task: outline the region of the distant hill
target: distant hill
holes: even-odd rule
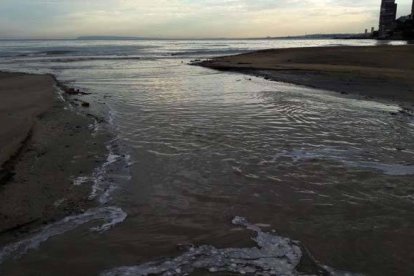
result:
[[[345,33],[347,34],[315,34],[305,35],[293,36],[273,37],[267,37],[267,39],[359,39],[366,38],[365,34],[351,34]]]
[[[311,34],[309,35],[290,36],[276,37],[270,37],[244,38],[185,38],[187,39],[181,38],[161,38],[139,37],[117,36],[82,36],[77,38],[77,40],[247,40],[270,39],[359,39],[366,38],[365,34]]]
[[[141,37],[136,37],[118,36],[80,36],[82,37],[78,37],[77,40],[141,40],[146,39]]]

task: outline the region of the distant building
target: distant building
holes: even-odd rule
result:
[[[380,19],[379,28],[379,38],[386,38],[392,35],[393,30],[395,26],[395,22],[397,13],[397,5],[394,0],[382,0],[381,7]]]
[[[414,40],[414,0],[413,1],[411,14],[396,19],[397,9],[397,5],[395,0],[382,0],[381,3],[380,19],[379,26],[379,30],[373,33],[372,37],[379,39],[404,40]]]
[[[414,0],[413,0],[412,7],[411,15],[411,19],[413,19],[414,21]]]

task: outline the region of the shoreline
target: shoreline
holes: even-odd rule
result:
[[[367,99],[391,100],[399,103],[406,108],[410,109],[414,108],[414,45],[405,45],[401,46],[357,46],[323,47],[295,48],[263,50],[231,56],[225,56],[199,62],[195,62],[191,64],[221,71],[231,71],[264,78],[270,80],[337,92],[346,95],[357,95]]]
[[[335,92],[310,89],[293,85],[271,82],[237,73],[223,73],[199,67],[190,67],[179,58],[170,57],[165,60],[168,66],[160,68],[160,59],[143,64],[132,61],[107,62],[97,61],[55,64],[55,60],[23,59],[9,65],[9,70],[54,70],[58,78],[63,81],[56,96],[67,100],[39,118],[23,151],[27,158],[16,162],[38,160],[35,167],[19,167],[20,175],[30,175],[40,169],[47,172],[41,163],[57,172],[57,179],[51,176],[27,186],[37,175],[22,180],[21,185],[29,188],[14,192],[24,200],[45,195],[45,206],[40,202],[27,202],[38,211],[0,237],[0,274],[14,275],[35,274],[102,274],[108,269],[180,257],[191,247],[207,246],[226,251],[234,249],[239,254],[255,246],[251,230],[230,221],[237,216],[276,239],[285,238],[300,247],[302,258],[296,270],[304,274],[328,275],[331,268],[358,273],[408,275],[412,269],[410,239],[412,201],[410,186],[413,176],[414,143],[413,120],[399,115],[397,103],[383,104],[357,97],[340,95]],[[111,141],[102,139],[107,147],[105,158],[86,152],[72,155],[89,137],[95,126],[97,136],[107,129]],[[91,174],[88,166],[74,165],[83,159],[97,161]],[[195,44],[188,49],[209,49],[210,45]],[[167,45],[158,52],[168,57],[171,45]],[[85,108],[75,98],[91,102],[91,109]],[[83,97],[77,87],[94,93]],[[85,52],[94,51],[96,45],[85,45]],[[266,274],[266,266],[253,267]],[[194,274],[209,274],[208,268]],[[258,260],[267,263],[269,259],[266,255]],[[85,121],[94,122],[87,130]],[[197,265],[196,261],[190,260],[188,266]],[[60,164],[62,156],[69,162]],[[62,137],[68,136],[68,142],[62,141]],[[51,44],[46,47],[53,49],[57,45]],[[85,116],[73,116],[74,112]],[[71,95],[66,90],[79,94]]]
[[[110,134],[102,132],[94,133],[90,128],[96,119],[66,107],[69,101],[72,106],[89,107],[80,99],[72,99],[72,95],[80,95],[84,93],[61,84],[52,74],[42,75],[6,72],[0,72],[0,94],[9,100],[0,102],[0,115],[7,116],[0,134],[0,141],[4,146],[0,156],[0,244],[5,245],[38,228],[67,216],[81,213],[85,210],[96,206],[96,202],[87,198],[92,188],[88,185],[74,185],[74,180],[81,175],[89,175],[93,173],[94,169],[105,162],[107,151],[105,144],[110,138]],[[61,89],[64,93],[62,102],[56,89]],[[77,93],[70,93],[73,89]]]

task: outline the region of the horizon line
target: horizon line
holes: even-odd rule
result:
[[[280,36],[253,37],[186,37],[151,37],[129,36],[107,35],[87,35],[75,37],[58,38],[26,37],[0,37],[0,41],[27,40],[86,40],[255,40],[272,39],[295,38],[317,37],[342,36],[346,36],[361,35],[364,33],[317,33],[313,34],[294,35]]]

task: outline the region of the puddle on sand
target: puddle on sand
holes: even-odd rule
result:
[[[224,273],[256,275],[299,275],[300,273],[296,270],[302,258],[302,252],[298,242],[272,234],[264,232],[256,225],[250,224],[245,218],[237,217],[232,220],[234,225],[244,226],[248,230],[254,231],[256,235],[252,240],[256,242],[257,247],[247,248],[232,248],[218,249],[209,245],[205,245],[197,247],[192,247],[185,253],[175,258],[157,262],[150,262],[135,266],[128,266],[111,269],[103,272],[100,276],[133,276],[160,275],[188,275],[197,270],[203,269],[213,273],[219,272]],[[327,267],[321,268],[328,275],[355,275],[355,274],[336,272],[332,269]]]

